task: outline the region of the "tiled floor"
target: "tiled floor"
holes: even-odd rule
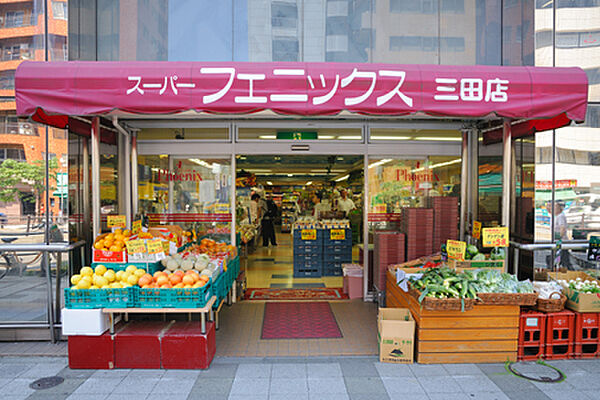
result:
[[[246,267],[246,272],[247,288],[254,288],[283,287],[282,285],[289,287],[306,283],[315,284],[321,283],[326,287],[342,287],[342,277],[302,278],[293,278],[293,255],[292,238],[290,233],[283,233],[277,232],[277,238],[278,246],[274,247],[264,247],[260,244],[256,249],[247,259],[242,260]],[[358,259],[358,247],[353,248],[353,259]]]
[[[516,399],[539,400],[562,399],[585,400],[598,399],[600,360],[573,360],[548,362],[566,372],[566,380],[561,383],[537,383],[510,375],[502,364],[454,364],[448,365],[380,364],[375,357],[239,358],[217,357],[208,370],[72,370],[67,367],[67,360],[63,357],[0,357],[0,393],[3,400],[29,399],[110,400],[122,399],[133,400],[175,399],[246,400],[313,400],[414,399],[419,400],[456,399],[495,400]],[[45,390],[35,390],[28,387],[35,379],[54,375],[62,376],[65,380],[61,385]]]
[[[330,301],[332,310],[342,333],[343,337],[338,339],[321,339],[261,340],[261,333],[265,302],[247,301],[237,303],[231,307],[224,307],[221,312],[220,329],[217,334],[217,355],[224,356],[260,357],[265,356],[316,356],[349,355],[370,355],[377,354],[376,322],[377,306],[373,303],[366,303],[361,300]]]

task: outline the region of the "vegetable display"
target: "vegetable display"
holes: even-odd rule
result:
[[[476,285],[478,293],[533,293],[534,289],[533,284],[528,280],[524,281],[520,281],[513,275],[495,270],[487,270],[484,269],[473,272],[477,281]]]
[[[597,281],[593,280],[592,281],[588,280],[583,280],[579,277],[574,280],[568,280],[570,281],[562,280],[558,281],[563,287],[585,293],[600,293],[600,287]]]

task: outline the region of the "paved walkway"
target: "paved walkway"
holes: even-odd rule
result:
[[[0,357],[0,398],[4,400],[31,399],[110,400],[114,399],[133,400],[143,399],[254,400],[280,399],[284,400],[407,399],[412,400],[441,399],[445,400],[464,399],[488,400],[517,399],[537,400],[548,399],[600,399],[600,360],[548,362],[564,371],[568,378],[563,383],[536,383],[508,374],[502,364],[422,365],[380,364],[375,357],[303,358],[243,358],[221,357],[215,359],[208,370],[200,371],[178,370],[70,370],[65,357]],[[65,378],[63,383],[51,389],[35,390],[29,388],[30,383],[38,378],[58,375]]]

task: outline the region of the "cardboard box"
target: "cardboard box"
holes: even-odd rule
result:
[[[572,310],[585,313],[590,312],[600,312],[600,294],[596,293],[584,293],[566,287],[563,292],[567,298],[566,307]],[[558,280],[564,280],[568,281],[577,279],[593,281],[594,278],[584,272],[576,271],[569,271],[565,272],[549,272],[548,275],[549,279]]]
[[[414,359],[414,346],[415,322],[409,310],[402,308],[380,308],[378,316],[378,335],[380,362],[395,363],[412,363]]]
[[[100,336],[110,328],[109,314],[102,313],[102,309],[71,309],[63,308],[61,313],[62,319],[62,334],[65,336],[75,335],[90,336]]]
[[[93,262],[97,263],[108,262],[120,263],[127,262],[127,255],[126,251],[118,252],[107,251],[95,249],[93,249],[93,253],[92,258]]]

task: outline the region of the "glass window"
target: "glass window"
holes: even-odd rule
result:
[[[459,142],[462,141],[462,135],[460,131],[448,130],[449,131],[439,130],[425,130],[403,129],[371,128],[370,133],[370,142],[385,141],[413,140],[420,141],[437,141],[442,142],[455,141]]]
[[[285,28],[296,29],[298,22],[298,12],[297,5],[289,3],[281,2],[273,2],[271,5],[271,23],[273,27],[281,28]]]
[[[24,25],[24,20],[25,12],[23,11],[7,11],[6,14],[5,27],[7,28],[20,27]]]
[[[533,33],[534,10],[530,0],[512,0],[508,2],[505,0],[502,16],[502,28],[504,32],[503,41],[503,65],[534,65],[534,31]]]
[[[272,42],[272,55],[273,61],[299,61],[299,44],[297,39],[292,37],[275,37]]]
[[[464,1],[465,0],[441,0],[441,11],[444,12],[463,13],[465,12]]]
[[[68,13],[67,6],[67,2],[65,1],[52,1],[52,10],[53,18],[55,19],[59,19],[66,20],[67,18]]]
[[[172,140],[176,139],[183,140],[229,140],[229,129],[225,127],[223,128],[147,128],[141,129],[138,133],[138,140]]]

